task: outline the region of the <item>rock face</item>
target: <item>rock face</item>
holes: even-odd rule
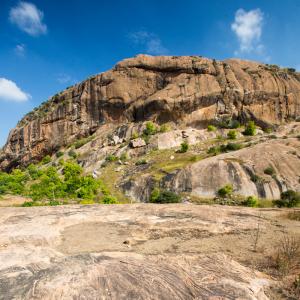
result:
[[[295,233],[299,238],[299,224],[295,221],[286,222],[282,217],[282,210],[256,210],[239,207],[206,206],[177,204],[168,205],[137,204],[139,205],[99,205],[21,208],[0,208],[0,299],[113,299],[239,299],[260,300],[275,299],[269,292],[269,287],[277,284],[265,273],[258,272],[255,268],[262,265],[262,260],[273,254],[283,231],[287,234]],[[259,241],[259,246],[263,251],[264,255],[259,251],[253,252],[252,236],[259,224],[263,231],[263,237]]]
[[[300,77],[299,73],[281,70],[275,67],[247,61],[235,60],[218,61],[196,56],[174,57],[156,57],[140,55],[134,58],[127,59],[117,64],[112,70],[95,76],[56,95],[35,110],[25,116],[11,132],[0,156],[0,168],[9,169],[20,164],[24,164],[41,159],[45,155],[51,153],[81,137],[89,135],[109,124],[115,125],[152,119],[159,123],[170,121],[183,125],[194,127],[200,127],[213,120],[226,116],[233,116],[243,120],[250,118],[255,119],[257,123],[263,126],[280,123],[294,119],[299,116],[300,108]]]
[[[216,195],[217,190],[227,184],[232,184],[234,189],[234,193],[243,196],[256,196],[269,199],[279,199],[282,192],[288,189],[300,191],[300,185],[299,181],[300,175],[300,162],[299,155],[297,151],[300,147],[300,141],[296,138],[290,138],[282,140],[274,140],[268,141],[237,151],[216,156],[194,163],[189,166],[169,175],[164,178],[164,186],[177,192],[190,192],[193,196],[212,198]],[[265,174],[265,170],[270,167],[274,170],[274,174]]]

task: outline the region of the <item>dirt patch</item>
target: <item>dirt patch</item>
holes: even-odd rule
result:
[[[82,223],[78,224],[65,228],[61,235],[61,243],[57,249],[62,252],[68,254],[77,254],[90,252],[115,251],[131,251],[128,245],[128,240],[131,236],[131,230],[129,226],[121,225],[117,223],[110,223],[96,222],[94,223]]]

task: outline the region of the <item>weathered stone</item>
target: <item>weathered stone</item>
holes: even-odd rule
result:
[[[138,139],[135,139],[130,142],[130,146],[133,148],[137,148],[146,146],[146,142],[141,138],[136,138]]]
[[[9,169],[20,164],[24,165],[41,159],[44,155],[56,152],[60,147],[67,145],[84,136],[90,135],[98,129],[105,131],[107,126],[153,119],[159,123],[170,121],[183,125],[192,127],[205,126],[214,119],[233,116],[243,120],[253,118],[259,125],[280,124],[299,117],[300,105],[300,74],[271,69],[267,65],[236,59],[218,61],[196,56],[185,56],[181,57],[140,55],[134,58],[127,59],[117,64],[112,70],[99,74],[56,95],[35,110],[26,115],[11,132],[0,156],[0,168]]]

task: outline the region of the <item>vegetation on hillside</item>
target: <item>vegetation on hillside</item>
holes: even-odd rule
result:
[[[89,175],[84,175],[82,167],[75,162],[71,161],[67,161],[57,167],[53,166],[29,165],[25,170],[15,169],[10,173],[0,172],[0,195],[9,194],[27,196],[31,198],[32,202],[26,204],[23,206],[31,206],[37,204],[45,204],[56,205],[62,203],[64,199],[69,199],[81,201],[85,203],[93,203],[96,199],[103,203],[117,203],[117,199],[112,196],[101,181],[96,179]],[[97,195],[102,195],[102,198],[97,199]],[[42,164],[45,163],[43,159]],[[48,157],[46,161],[48,162]]]

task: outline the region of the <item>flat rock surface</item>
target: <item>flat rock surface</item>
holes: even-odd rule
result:
[[[0,299],[234,299],[269,299],[268,292],[269,286],[275,283],[265,274],[258,272],[251,263],[271,251],[281,234],[288,232],[299,235],[299,223],[282,218],[283,211],[275,209],[255,209],[235,207],[195,205],[190,204],[163,205],[138,204],[134,205],[104,205],[15,208],[0,208]],[[258,224],[262,230],[258,251],[253,253],[252,237]]]

